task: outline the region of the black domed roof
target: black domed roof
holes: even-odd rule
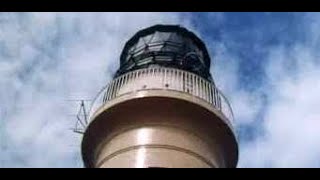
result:
[[[132,38],[127,41],[121,54],[120,59],[120,64],[122,64],[126,61],[126,57],[128,56],[130,48],[135,45],[139,45],[139,41],[142,37],[146,37],[149,35],[154,34],[157,32],[161,33],[162,32],[167,32],[167,35],[168,36],[164,35],[161,37],[163,40],[167,40],[164,38],[175,38],[173,37],[168,35],[168,33],[174,33],[185,37],[190,40],[196,45],[198,49],[202,51],[203,55],[203,60],[208,69],[210,68],[210,58],[206,47],[202,40],[197,37],[194,33],[190,31],[185,28],[178,25],[155,25],[148,28],[141,30],[135,34]]]

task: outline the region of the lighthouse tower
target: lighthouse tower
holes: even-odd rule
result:
[[[92,168],[220,168],[231,168],[236,167],[238,159],[238,145],[234,131],[232,110],[226,98],[216,86],[210,71],[210,58],[204,43],[193,33],[182,27],[173,25],[156,25],[137,32],[125,45],[120,57],[120,66],[111,82],[105,86],[95,99],[89,113],[89,123],[84,134],[82,144],[82,155],[85,167]]]

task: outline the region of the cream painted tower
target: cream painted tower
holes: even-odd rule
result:
[[[89,114],[90,122],[84,134],[82,145],[82,154],[85,167],[127,168],[148,168],[152,167],[175,168],[227,168],[236,167],[238,159],[238,146],[232,123],[233,117],[231,108],[227,100],[217,88],[210,73],[210,57],[204,44],[195,34],[180,26],[166,25],[156,25],[137,32],[126,44],[120,58],[120,67],[112,80],[98,95],[94,101]]]

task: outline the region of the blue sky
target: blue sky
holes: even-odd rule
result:
[[[0,163],[0,167],[82,167],[80,152],[80,143],[81,137],[70,130],[76,121],[71,115],[77,111],[77,103],[67,100],[74,99],[92,99],[102,86],[106,84],[118,67],[119,56],[125,42],[138,30],[156,24],[179,24],[193,31],[203,39],[213,60],[211,71],[218,86],[230,100],[233,107],[237,129],[240,140],[240,156],[239,167],[320,167],[320,110],[320,50],[320,13],[224,13],[215,13],[0,13]]]

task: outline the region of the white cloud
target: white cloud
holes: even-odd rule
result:
[[[216,83],[228,97],[232,105],[235,116],[236,125],[240,127],[249,125],[251,129],[256,127],[253,138],[247,142],[240,139],[240,154],[239,167],[320,167],[319,158],[320,144],[318,140],[320,135],[319,127],[320,123],[320,116],[319,111],[320,103],[320,83],[319,79],[320,75],[320,63],[319,56],[320,34],[318,30],[320,26],[319,14],[311,14],[301,15],[301,26],[299,26],[299,37],[291,37],[297,39],[294,43],[289,46],[281,43],[271,47],[263,47],[267,55],[267,66],[264,67],[266,78],[261,86],[252,91],[242,88],[239,73],[242,67],[239,64],[240,60],[238,55],[228,51],[229,47],[234,46],[232,39],[228,34],[221,34],[222,38],[220,42],[207,42],[208,46],[214,52],[213,57],[214,61],[212,71]],[[262,40],[266,34],[262,34],[254,29],[250,29]],[[300,36],[305,38],[300,39]]]
[[[300,75],[301,76],[294,80],[290,79],[291,75],[285,73],[278,77],[277,84],[272,90],[269,95],[270,99],[270,103],[265,107],[267,111],[262,125],[264,129],[265,133],[264,137],[259,138],[248,146],[243,146],[244,150],[242,157],[244,167],[263,167],[267,164],[272,167],[316,167],[320,165],[316,163],[320,157],[320,144],[318,140],[320,136],[319,128],[320,124],[320,114],[319,110],[320,104],[320,81],[318,77],[320,76],[319,65],[315,65],[311,70],[299,70]]]
[[[320,151],[320,133],[319,129],[320,125],[320,113],[319,109],[320,105],[320,68],[318,52],[319,36],[319,32],[311,32],[309,26],[306,26],[304,32],[310,36],[307,42],[297,42],[291,47],[285,47],[281,44],[271,48],[268,59],[269,63],[265,69],[268,76],[266,84],[264,87],[267,94],[269,103],[264,106],[266,110],[262,125],[265,134],[254,141],[245,146],[242,146],[242,150],[240,167],[319,167]],[[306,16],[304,22],[310,22],[310,17]],[[320,21],[317,21],[318,27],[320,27]],[[315,26],[314,20],[311,25]]]

